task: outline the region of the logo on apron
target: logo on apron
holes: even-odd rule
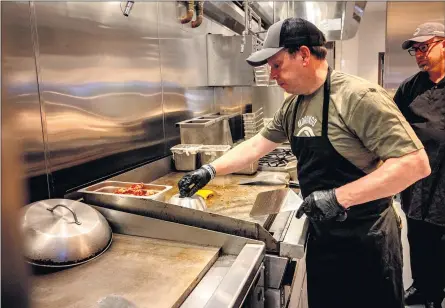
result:
[[[303,118],[299,119],[297,124],[299,129],[299,130],[296,135],[298,137],[315,137],[314,133],[313,128],[318,121],[314,116],[304,116]]]

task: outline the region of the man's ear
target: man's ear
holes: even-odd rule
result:
[[[299,50],[301,57],[302,57],[303,65],[304,66],[308,65],[310,61],[310,57],[311,53],[309,48],[308,47],[303,45],[303,46],[300,47]]]

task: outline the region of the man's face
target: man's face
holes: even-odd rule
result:
[[[271,68],[270,77],[272,80],[276,80],[278,85],[284,89],[287,93],[294,94],[301,94],[305,93],[306,87],[305,76],[307,73],[303,66],[302,58],[299,51],[292,55],[289,54],[285,48],[267,60]]]
[[[415,55],[416,61],[420,69],[424,71],[429,71],[433,70],[443,64],[443,61],[445,61],[444,51],[445,43],[445,38],[439,37],[434,37],[429,40],[425,42],[413,44],[412,48],[415,50]]]

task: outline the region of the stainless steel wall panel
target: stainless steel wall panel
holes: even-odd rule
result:
[[[208,32],[214,34],[230,35],[236,35],[236,33],[230,29],[222,25],[215,22],[212,22],[211,25],[211,30]]]
[[[245,86],[247,87],[241,87],[242,91],[242,100],[241,102],[244,107],[243,106],[244,111],[249,105],[253,105],[253,91],[254,87],[250,87]],[[253,112],[254,111],[257,109],[253,108]]]
[[[245,109],[243,102],[243,87],[215,87],[215,99],[216,109],[223,114],[229,114],[242,113]]]
[[[177,2],[137,2],[128,18],[122,15],[120,2],[37,2],[1,3],[10,7],[3,15],[6,27],[2,27],[3,39],[3,72],[8,72],[8,77],[2,84],[8,91],[8,103],[17,105],[17,120],[23,130],[27,176],[31,185],[33,177],[45,177],[43,193],[56,197],[61,196],[89,183],[113,176],[167,155],[171,146],[179,143],[179,128],[174,124],[190,118],[212,112],[235,113],[244,112],[251,106],[252,96],[250,87],[227,87],[215,96],[215,88],[208,86],[206,37],[208,33],[234,35],[233,31],[206,17],[200,27],[192,29],[190,24],[182,25],[178,20],[185,8]],[[48,186],[47,175],[54,175]]]
[[[387,15],[386,44],[384,70],[384,87],[393,93],[402,81],[412,75],[419,71],[414,57],[410,56],[407,51],[402,49],[401,44],[407,39],[411,38],[414,31],[419,24],[430,21],[435,21],[444,23],[445,19],[445,2],[388,2],[387,7]]]
[[[215,106],[218,112],[222,114],[238,114],[229,119],[231,130],[232,138],[234,142],[242,138],[243,138],[244,134],[242,118],[241,114],[250,111],[252,107],[251,104],[251,94],[250,87],[215,87]]]
[[[160,39],[161,61],[162,76],[163,82],[169,83],[173,83],[179,86],[186,87],[192,87],[207,86],[207,71],[206,36],[196,36],[198,37],[188,38]]]
[[[264,117],[267,118],[272,118],[276,112],[281,107],[284,100],[284,91],[281,87],[277,86],[272,86],[268,87],[252,87],[252,93],[253,109],[254,111],[262,107],[263,107]]]
[[[207,50],[208,72],[208,82],[209,86],[249,86],[254,84],[254,72],[252,67],[246,62],[246,58],[252,53],[252,36],[247,36],[243,54],[241,51],[242,36],[226,36],[218,34],[212,34],[207,36]]]
[[[29,194],[30,199],[38,198],[43,199],[49,196],[45,159],[39,96],[35,61],[30,20],[30,7],[28,2],[1,2],[2,11],[1,22],[2,40],[2,100],[3,108],[7,108],[11,111],[17,130],[16,138],[20,140],[23,161],[25,166],[24,175],[28,178]]]
[[[194,117],[214,112],[217,112],[214,103],[214,88],[210,87],[201,87],[199,88],[187,88],[185,92],[185,97],[187,106],[186,106],[188,110],[192,112],[193,116]]]
[[[118,2],[106,2],[84,3],[80,2],[58,3],[48,3],[36,2],[37,27],[39,38],[40,54],[41,94],[45,104],[51,167],[55,178],[56,194],[64,193],[70,189],[126,169],[164,154],[163,112],[162,107],[161,78],[159,66],[159,46],[157,38],[157,3],[138,3],[128,19],[123,16]]]
[[[206,33],[212,31],[213,22],[204,17],[203,23],[197,28],[192,29],[189,24],[181,25],[178,19],[185,11],[184,6],[174,2],[160,2],[158,6],[160,53],[163,88],[163,97],[165,121],[165,144],[167,154],[172,146],[180,143],[180,134],[179,127],[176,127],[176,123],[197,116],[215,111],[214,98],[214,89],[207,86],[207,66]]]
[[[274,23],[287,18],[290,17],[289,12],[289,1],[275,1],[273,4],[273,18]]]
[[[161,2],[158,9],[159,21],[159,36],[161,59],[161,63],[162,79],[164,83],[173,84],[180,87],[192,87],[207,86],[206,38],[199,28],[207,29],[209,22],[207,19],[200,27],[189,30],[184,28],[191,26],[188,24],[182,25],[178,19],[181,15],[181,6],[175,2]]]
[[[165,126],[165,144],[167,153],[171,153],[169,149],[173,146],[180,143],[180,132],[179,127],[176,126],[176,123],[204,114],[216,112],[214,101],[214,89],[209,87],[189,88],[184,88],[168,84],[164,84],[163,92],[164,102]]]

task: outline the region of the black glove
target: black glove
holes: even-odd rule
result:
[[[212,179],[213,179],[216,174],[215,169],[211,165],[207,164],[198,169],[183,176],[183,178],[178,182],[178,186],[180,194],[180,197],[190,197],[195,194],[198,190],[202,188]]]
[[[346,209],[342,205],[338,203],[335,193],[335,189],[330,189],[332,190],[316,191],[314,192],[304,199],[304,201],[300,207],[297,212],[296,217],[300,219],[303,214],[307,214],[308,218],[314,221],[325,221],[330,220],[335,218],[338,221],[344,221],[347,216]]]

